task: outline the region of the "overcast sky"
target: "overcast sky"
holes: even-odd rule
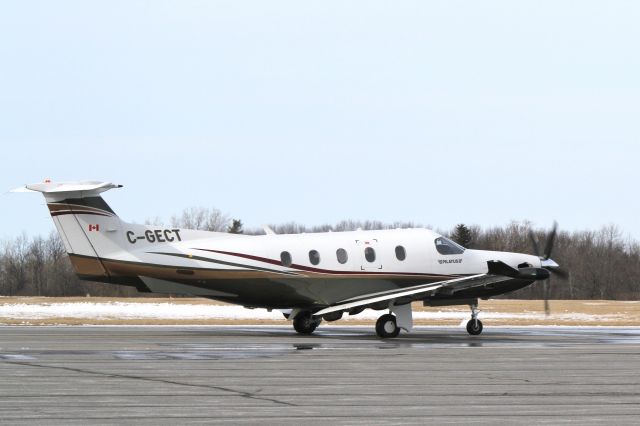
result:
[[[155,216],[166,217],[189,206],[213,206],[251,226],[291,221],[314,225],[348,218],[413,221],[446,229],[460,222],[489,226],[527,219],[542,227],[557,219],[562,229],[598,228],[611,222],[640,240],[640,51],[640,2],[630,1],[230,1],[32,1],[0,2],[0,187],[4,190],[40,180],[109,180],[126,187],[106,193],[104,197],[123,219],[140,222]],[[11,238],[23,231],[45,235],[54,228],[41,196],[34,194],[0,194],[0,238]]]

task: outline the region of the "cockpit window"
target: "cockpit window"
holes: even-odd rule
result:
[[[440,237],[435,240],[435,245],[438,252],[443,255],[450,255],[461,254],[465,251],[464,247],[463,247],[452,241],[444,237]]]

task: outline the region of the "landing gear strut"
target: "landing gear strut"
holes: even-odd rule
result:
[[[483,329],[483,325],[481,321],[477,318],[479,313],[478,307],[477,302],[470,305],[472,316],[471,320],[469,320],[466,326],[467,332],[472,335],[476,336],[481,334]]]
[[[315,330],[321,323],[321,318],[314,318],[310,312],[306,311],[297,314],[293,320],[293,324],[294,328],[298,333],[307,335],[312,334]]]
[[[376,331],[377,335],[381,338],[394,338],[398,336],[400,332],[400,328],[397,324],[396,317],[391,314],[387,314],[380,316],[376,323]]]

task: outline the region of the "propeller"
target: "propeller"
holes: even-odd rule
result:
[[[555,240],[557,233],[558,224],[554,221],[552,229],[547,236],[544,248],[544,253],[540,253],[538,240],[532,230],[529,231],[529,235],[535,255],[540,258],[542,268],[546,269],[551,273],[561,278],[567,279],[569,275],[567,271],[563,270],[556,262],[551,259],[551,255],[553,250]],[[543,285],[545,315],[550,316],[549,296],[550,288],[548,280],[544,280]]]
[[[543,281],[543,290],[544,304],[545,316],[550,316],[551,310],[550,311],[549,296],[549,289],[550,291],[549,279],[547,279]]]
[[[552,229],[547,236],[544,253],[543,257],[540,253],[539,247],[538,240],[533,230],[529,230],[529,237],[532,243],[534,254],[542,260],[546,260],[550,259],[550,257],[557,232],[557,228],[558,224],[554,221]]]
[[[558,224],[555,221],[552,229],[547,236],[543,253],[541,255],[539,248],[539,244],[536,236],[531,229],[529,232],[529,237],[533,248],[534,254],[540,258],[542,267],[548,270],[552,273],[562,278],[568,278],[568,272],[562,269],[556,262],[551,259],[551,255],[553,250],[555,240],[557,233]]]

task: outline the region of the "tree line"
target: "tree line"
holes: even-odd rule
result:
[[[570,232],[558,230],[551,258],[570,274],[566,279],[553,275],[550,280],[550,299],[597,299],[640,300],[640,244],[635,240],[626,236],[616,225],[606,225],[597,230],[585,230]],[[529,235],[531,229],[542,247],[545,243],[548,230],[540,229],[533,229],[530,222],[513,222],[505,226],[483,229],[477,226],[469,226],[459,225],[449,233],[451,238],[461,243],[466,247],[474,249],[534,253]],[[538,283],[506,296],[514,298],[543,299],[543,286]]]
[[[637,241],[627,237],[613,224],[600,229],[569,232],[559,231],[556,238],[552,258],[570,273],[566,279],[555,276],[551,278],[550,297],[557,299],[605,299],[640,300],[640,245]],[[93,296],[126,297],[145,296],[131,287],[80,281],[75,275],[61,240],[55,231],[47,237],[22,235],[12,240],[3,242],[0,248],[0,295],[9,296],[19,295],[40,296],[83,296],[89,294]],[[476,225],[459,224],[451,230],[439,231],[467,248],[476,249],[533,253],[529,234],[531,230],[543,246],[547,230],[533,228],[530,222],[513,222],[507,225],[489,228],[482,228]],[[190,208],[177,215],[172,216],[169,223],[173,227],[255,235],[265,232],[260,229],[244,229],[241,220],[231,218],[212,208]],[[365,221],[345,220],[334,224],[327,224],[308,227],[294,222],[269,225],[278,234],[290,233],[388,229],[420,227],[412,222],[385,223],[378,221]],[[535,284],[505,297],[538,299],[543,297],[543,285]],[[163,221],[157,218],[145,222],[154,225],[163,225]]]

